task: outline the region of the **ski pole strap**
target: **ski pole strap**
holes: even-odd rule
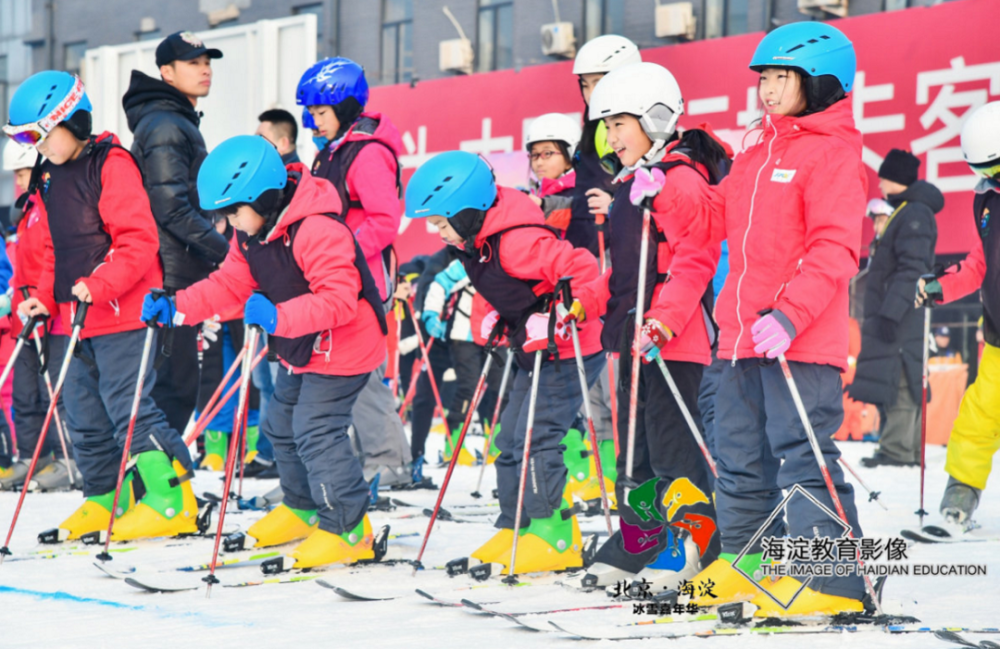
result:
[[[488,337],[486,344],[487,349],[491,351],[496,347],[499,340],[503,335],[506,327],[506,323],[502,318],[498,318]]]
[[[547,333],[547,352],[553,356],[555,365],[556,372],[560,372],[561,368],[559,351],[555,341],[555,330],[557,319],[556,307],[557,301],[557,295],[553,294],[547,301],[547,308],[549,312],[548,328]]]
[[[169,487],[174,488],[178,487],[185,482],[191,481],[195,473],[190,469],[186,469],[184,473],[175,477],[168,479],[168,483]]]

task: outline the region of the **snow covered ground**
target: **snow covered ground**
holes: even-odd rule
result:
[[[96,570],[92,552],[51,560],[9,561],[0,568],[1,647],[57,647],[97,649],[103,647],[237,647],[376,646],[380,649],[460,646],[491,648],[572,646],[573,641],[558,633],[535,633],[503,620],[433,605],[412,593],[416,587],[455,600],[466,598],[479,602],[503,602],[509,610],[555,609],[608,602],[604,593],[583,594],[558,586],[536,584],[516,589],[495,585],[476,587],[469,577],[449,579],[439,571],[423,571],[414,576],[406,565],[362,570],[343,569],[325,574],[325,580],[371,595],[405,595],[389,602],[350,602],[310,581],[241,588],[215,587],[207,600],[204,589],[170,594],[147,594]],[[985,564],[987,577],[893,577],[888,580],[885,597],[891,607],[933,626],[1000,626],[1000,542],[918,546],[909,551],[908,564]],[[859,485],[858,507],[866,536],[895,537],[902,528],[917,528],[919,468],[861,469],[859,459],[873,453],[873,444],[843,443],[844,455],[871,488],[878,490],[889,511],[867,500]],[[908,648],[950,646],[928,635],[818,635],[753,636],[679,639],[669,646],[684,647],[713,643],[721,647],[825,647],[859,646]],[[78,506],[81,497],[77,494],[29,494],[10,548],[17,557],[38,549],[35,534],[55,525]],[[203,539],[192,542],[152,542],[115,555],[113,567],[135,566],[144,573],[210,560],[212,543]],[[490,516],[475,524],[438,523],[424,558],[425,566],[441,566],[449,559],[468,554],[493,533]],[[396,534],[423,533],[428,520],[416,508],[372,514],[374,525],[389,523]],[[943,447],[928,448],[927,509],[935,510],[945,483]],[[444,505],[470,504],[479,468],[458,468]],[[985,531],[1000,536],[1000,498],[988,491],[977,516]],[[630,621],[631,611],[566,614],[567,622],[590,624],[603,620]],[[419,548],[420,536],[409,536],[390,541],[390,556],[414,558]],[[256,566],[218,571],[225,584],[260,577]],[[195,492],[222,492],[218,474],[199,473],[195,480]],[[437,492],[409,491],[390,494],[405,501],[432,506]],[[16,494],[0,493],[0,523],[5,531],[16,501]],[[245,529],[262,513],[232,510],[226,521]],[[274,483],[249,480],[244,486],[244,495],[264,494]],[[602,517],[583,519],[584,534],[602,530]],[[494,472],[488,467],[483,492],[488,495],[494,485]],[[640,640],[628,646],[664,646],[666,640]],[[444,438],[434,434],[428,442],[435,455]],[[1000,635],[968,635],[971,640],[1000,640]],[[434,469],[427,472],[440,485],[445,470]],[[595,641],[590,646],[622,646],[612,641]]]

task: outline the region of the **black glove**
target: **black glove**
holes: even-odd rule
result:
[[[881,316],[876,316],[876,322],[875,331],[879,339],[887,343],[893,343],[897,341],[899,324],[891,319]]]

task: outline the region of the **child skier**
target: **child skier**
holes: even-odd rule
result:
[[[81,359],[70,363],[64,390],[67,419],[87,501],[59,526],[60,538],[77,538],[82,534],[106,530],[109,526],[124,438],[128,429],[145,330],[138,318],[144,291],[162,284],[157,231],[137,165],[111,132],[91,136],[91,105],[80,79],[65,72],[45,71],[35,74],[19,86],[11,102],[10,122],[3,130],[16,141],[32,144],[47,160],[37,171],[41,197],[48,215],[44,258],[36,294],[19,305],[19,313],[25,316],[60,314],[64,323],[72,322],[77,302],[91,303],[77,349]],[[150,362],[137,414],[131,451],[146,494],[133,508],[130,486],[124,485],[113,541],[197,532],[197,505],[190,483],[192,461],[179,433],[171,428],[151,398],[154,370]]]
[[[17,232],[14,241],[14,264],[9,306],[16,311],[22,299],[21,287],[34,287],[39,279],[44,253],[44,232],[46,215],[37,194],[29,195],[27,191],[38,154],[34,148],[8,139],[4,149],[3,170],[15,172],[15,185],[22,193],[11,212],[11,221]],[[5,448],[0,463],[7,462],[10,466],[0,469],[0,488],[9,489],[20,486],[23,482],[50,402],[40,367],[39,357],[32,342],[29,348],[23,349],[15,362],[12,400],[14,425],[17,431],[17,448],[20,459],[10,464],[10,449]],[[45,491],[67,488],[73,484],[68,473],[56,426],[52,424],[48,431],[36,469],[42,467],[33,476],[34,487]],[[63,360],[67,341],[60,318],[56,316],[48,326],[48,367],[60,368]],[[22,322],[16,316],[11,319],[11,336],[16,338],[21,332]],[[77,486],[82,482],[73,459],[68,459]],[[66,422],[65,408],[59,407],[61,422]],[[43,335],[43,329],[38,329],[38,336]]]
[[[580,137],[580,127],[572,118],[560,113],[549,113],[534,119],[530,124],[525,142],[533,175],[530,197],[535,204],[542,208],[546,225],[559,231],[564,238],[571,221],[571,213],[576,174],[571,163]]]
[[[222,143],[207,157],[199,172],[198,191],[202,209],[223,211],[237,231],[224,265],[207,279],[177,293],[175,299],[146,297],[143,317],[158,315],[161,323],[201,321],[245,303],[245,322],[263,328],[269,335],[269,344],[287,370],[280,370],[263,431],[274,444],[284,502],[247,530],[259,548],[307,538],[292,553],[297,568],[374,558],[372,528],[366,513],[370,494],[347,433],[355,400],[368,382],[370,373],[385,361],[385,321],[378,292],[354,238],[339,216],[342,207],[334,187],[311,176],[302,164],[282,165],[280,155],[264,138],[239,135]]]
[[[644,361],[662,357],[695,421],[700,420],[697,401],[704,366],[709,364],[715,331],[711,316],[711,285],[719,255],[718,245],[697,246],[677,234],[707,185],[718,181],[729,164],[727,151],[703,130],[689,130],[680,138],[675,129],[684,107],[680,89],[671,72],[654,63],[637,63],[616,69],[604,77],[591,95],[590,118],[604,118],[610,144],[624,169],[615,177],[616,190],[610,217],[612,270],[596,282],[604,325],[602,339],[605,351],[622,354],[622,378],[618,381],[619,433],[618,480],[615,486],[621,529],[600,549],[590,572],[593,585],[606,585],[636,576],[649,582],[651,592],[678,588],[681,580],[695,576],[700,559],[707,566],[720,552],[712,497],[712,471],[701,453],[658,364],[644,364],[640,369],[633,466],[627,465],[630,396],[634,318],[639,274],[646,274],[643,312],[645,317]],[[639,268],[643,215],[647,196],[654,196],[647,268]],[[624,499],[626,488],[636,495],[647,490],[656,497],[653,508],[636,508]]]
[[[331,182],[339,195],[347,224],[355,235],[378,288],[386,312],[390,310],[396,272],[392,247],[401,221],[399,152],[403,149],[399,132],[385,115],[364,110],[370,94],[362,66],[346,58],[336,57],[319,61],[304,73],[298,84],[296,102],[309,110],[311,124],[327,142],[320,150],[313,164],[312,173]],[[355,428],[365,465],[366,475],[380,474],[380,486],[402,486],[411,483],[410,450],[401,422],[394,412],[394,400],[390,389],[382,381],[387,367],[378,367],[358,400],[355,415]]]
[[[990,473],[993,456],[1000,447],[1000,417],[996,405],[1000,400],[1000,227],[991,222],[991,212],[1000,210],[1000,102],[992,102],[976,110],[967,120],[962,130],[961,141],[964,158],[973,170],[982,177],[975,190],[974,215],[979,237],[978,243],[964,260],[934,281],[918,280],[918,307],[931,299],[945,303],[954,301],[978,289],[982,290],[984,349],[977,377],[964,396],[949,439],[946,467],[949,478],[939,509],[948,523],[961,529],[968,527]]]
[[[501,531],[470,556],[484,563],[504,563],[512,574],[582,567],[582,540],[574,510],[564,496],[566,474],[560,442],[583,404],[571,340],[557,334],[558,342],[550,340],[553,320],[545,305],[562,277],[570,277],[576,299],[571,310],[582,321],[587,310],[595,313],[598,305],[580,288],[598,276],[597,262],[587,250],[575,249],[545,226],[541,211],[525,194],[513,189],[497,187],[492,171],[483,159],[471,153],[455,151],[438,154],[418,169],[408,183],[406,201],[408,218],[429,218],[447,244],[460,248],[460,258],[477,292],[495,308],[504,322],[521,371],[514,378],[496,442],[501,452],[496,462],[501,514],[495,526]],[[589,384],[595,382],[606,363],[599,344],[600,323],[589,319],[580,332],[582,359]],[[516,565],[510,566],[524,443],[529,425],[532,429],[529,466]],[[545,356],[539,370],[537,395],[528,394],[536,350]],[[527,420],[532,397],[537,397],[532,423]]]
[[[712,597],[704,593],[695,603],[706,605],[752,598],[761,616],[775,616],[860,611],[865,590],[861,576],[816,577],[806,586],[789,576],[767,587],[778,600],[792,605],[784,609],[730,566],[780,503],[783,490],[798,484],[831,511],[836,511],[780,366],[772,361],[785,353],[854,537],[861,537],[852,488],[838,465],[839,452],[832,438],[843,418],[841,375],[848,365],[848,284],[858,267],[867,175],[861,160],[861,140],[847,95],[852,88],[856,65],[853,45],[838,29],[820,22],[783,25],[770,33],[758,45],[749,67],[759,74],[758,94],[765,109],[759,141],[738,157],[728,177],[716,188],[705,186],[699,207],[684,218],[695,246],[730,239],[731,269],[715,312],[722,331],[718,355],[731,361],[725,365],[716,396],[715,448],[717,455],[716,505],[723,555],[693,579],[695,584],[712,584]],[[787,523],[779,515],[762,532],[764,537],[841,537],[845,528],[800,495],[786,504]],[[759,539],[739,567],[752,576],[762,557]],[[662,208],[677,213],[673,200]]]

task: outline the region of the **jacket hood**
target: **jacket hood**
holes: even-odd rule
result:
[[[544,226],[544,215],[540,207],[536,206],[527,195],[516,189],[498,186],[498,193],[496,202],[487,212],[486,218],[482,228],[476,236],[476,248],[481,247],[487,238],[500,231],[514,226],[530,224]]]
[[[285,210],[279,217],[274,227],[267,235],[266,240],[270,242],[284,235],[289,227],[295,223],[309,216],[331,213],[340,214],[342,210],[340,199],[336,190],[332,184],[324,179],[312,176],[308,168],[300,163],[294,163],[286,167],[290,173],[288,182],[296,182],[296,189],[291,201]]]
[[[561,193],[565,191],[574,189],[576,182],[575,170],[572,169],[556,179],[542,178],[540,184],[538,194],[539,198]]]
[[[342,142],[369,140],[377,140],[388,146],[398,158],[404,148],[399,131],[391,121],[380,113],[370,112],[363,112],[343,137]]]
[[[111,143],[117,145],[121,145],[119,138],[113,133],[109,131],[105,131],[93,136],[94,143],[99,142],[109,139]]]
[[[889,196],[887,200],[893,207],[897,207],[904,202],[919,202],[925,204],[936,214],[943,209],[945,200],[941,191],[935,186],[923,180],[918,180],[901,193]]]
[[[129,129],[134,132],[141,119],[150,113],[164,111],[177,113],[189,120],[197,127],[200,121],[200,116],[188,98],[178,90],[160,79],[155,79],[137,70],[133,70],[131,76],[129,87],[122,99],[122,104],[126,114]]]
[[[776,133],[783,135],[795,131],[836,137],[844,141],[860,154],[862,149],[862,136],[855,124],[852,105],[852,97],[849,93],[845,98],[823,111],[800,117],[791,117],[787,116],[775,117],[767,114],[764,118],[764,140]],[[768,125],[773,125],[774,129],[768,128]]]

